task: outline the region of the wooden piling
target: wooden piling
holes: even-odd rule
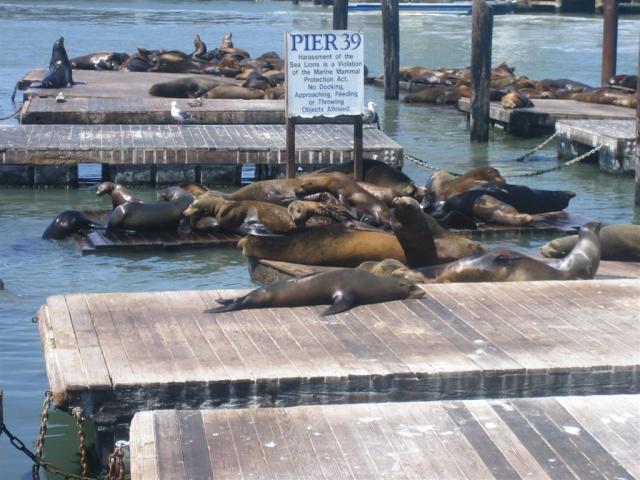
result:
[[[333,30],[347,30],[348,26],[348,0],[334,0],[333,11]]]
[[[487,4],[485,0],[473,0],[472,13],[472,41],[471,64],[471,85],[470,136],[472,142],[487,142],[489,135],[491,66],[493,14],[492,9]]]
[[[355,116],[354,119],[354,177],[356,180],[361,181],[364,179],[363,162],[363,124],[361,116]]]
[[[382,0],[383,35],[384,51],[384,77],[385,99],[399,99],[399,79],[400,75],[399,70],[399,9],[398,0]]]
[[[616,74],[617,48],[618,20],[618,0],[604,0],[603,42],[601,80],[602,85],[607,85],[609,79]]]
[[[296,143],[295,138],[295,121],[291,118],[287,118],[286,125],[286,170],[287,178],[295,178],[296,174],[296,163],[295,159],[296,155],[295,148]]]
[[[636,113],[636,201],[636,205],[640,205],[640,43],[639,41],[638,50],[638,83],[636,86],[636,98],[637,102]]]
[[[0,389],[0,426],[4,425],[3,416],[3,391],[4,390]]]

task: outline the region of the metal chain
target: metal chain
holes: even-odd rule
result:
[[[404,155],[405,158],[418,165],[433,171],[443,170],[441,168],[435,167],[429,164],[429,163],[410,154],[405,152]],[[460,176],[461,174],[453,172],[446,172],[448,173],[455,176]]]
[[[559,136],[560,131],[556,131],[556,132],[536,147],[523,155],[520,156],[513,160],[519,162],[524,160],[543,148],[548,144],[554,139]]]
[[[86,436],[83,429],[84,417],[82,409],[77,407],[72,410],[72,414],[76,419],[78,442],[79,440],[80,463],[82,470],[82,478],[84,479],[88,478],[88,472],[89,468],[87,460],[86,451]]]
[[[60,476],[66,479],[79,480],[97,480],[75,474],[65,472],[58,467],[50,463],[43,460],[27,448],[24,442],[10,432],[3,422],[0,426],[0,432],[6,434],[10,442],[15,448],[23,453],[35,463],[44,469],[50,474]]]
[[[43,450],[45,442],[50,407],[53,399],[53,395],[51,391],[45,391],[45,398],[43,402],[43,409],[41,415],[39,434],[36,443],[35,455],[39,458],[43,458]],[[34,480],[39,480],[39,472],[40,466],[38,463],[34,463],[32,470],[32,476]]]
[[[584,160],[591,155],[596,152],[597,152],[603,148],[603,145],[598,145],[591,150],[571,160],[562,163],[554,167],[546,169],[521,174],[507,175],[509,177],[528,177],[540,175],[550,172],[559,170],[568,166],[576,164]]]
[[[108,472],[108,480],[125,480],[125,474],[124,453],[123,448],[128,442],[117,442],[114,448],[113,453],[109,455],[108,460],[109,469]]]
[[[10,119],[15,118],[19,115],[22,108],[22,106],[20,106],[15,112],[6,116],[0,116],[0,121],[5,121]]]

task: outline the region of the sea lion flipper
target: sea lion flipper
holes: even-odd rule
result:
[[[322,312],[321,316],[333,315],[344,311],[348,310],[353,307],[357,304],[356,300],[356,296],[351,291],[345,290],[339,290],[334,293],[333,298],[334,303]]]
[[[219,313],[237,310],[241,308],[246,297],[247,296],[231,298],[219,298],[215,301],[222,306],[220,306],[205,310],[205,313]]]

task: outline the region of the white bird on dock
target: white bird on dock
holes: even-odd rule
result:
[[[171,115],[173,119],[182,124],[193,124],[197,123],[196,119],[188,112],[184,112],[180,110],[177,106],[177,102],[172,100],[171,105]]]
[[[63,93],[64,92],[59,92],[55,99],[56,103],[62,103],[66,102],[66,99]]]
[[[377,106],[373,101],[369,101],[367,107],[363,113],[363,123],[368,124],[376,124],[377,128],[380,129],[380,124],[379,117],[375,109]]]

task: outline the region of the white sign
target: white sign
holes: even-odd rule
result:
[[[319,31],[315,32],[286,32],[285,43],[287,78],[287,116],[308,118],[320,116],[331,117],[342,115],[361,115],[363,110],[364,84],[364,43],[362,33],[350,31]]]

